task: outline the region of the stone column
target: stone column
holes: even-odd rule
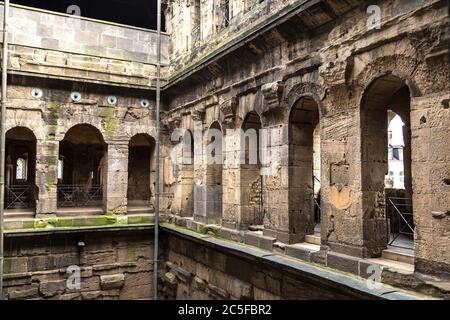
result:
[[[297,219],[289,212],[289,158],[288,127],[287,123],[282,125],[271,126],[267,128],[270,133],[268,152],[271,156],[268,163],[263,168],[264,177],[263,182],[264,216],[264,235],[272,237],[284,243],[295,243],[299,240],[296,236],[297,229],[296,228]],[[278,136],[278,139],[272,139],[274,134]]]
[[[446,277],[450,276],[450,172],[450,96],[448,92],[433,93],[428,96],[412,99],[411,105],[412,155],[412,176],[415,231],[415,272],[440,275]]]
[[[123,142],[112,141],[108,142],[108,146],[106,166],[106,177],[103,188],[104,190],[104,201],[107,214],[125,214],[127,211],[127,199],[128,177],[128,148],[129,150],[128,142],[123,141]]]
[[[36,186],[38,190],[36,190],[37,197],[36,198],[36,212],[37,216],[51,214],[55,214],[57,210],[57,185],[58,181],[57,172],[57,168],[59,156],[59,145],[58,141],[50,140],[38,140],[36,148]]]
[[[238,140],[238,132],[233,127],[231,123],[229,123],[224,129],[225,148],[224,153],[225,158],[223,168],[223,210],[222,225],[227,228],[237,228],[239,208],[239,203],[240,199],[239,194],[239,181],[240,177],[239,172],[239,153],[240,143]]]

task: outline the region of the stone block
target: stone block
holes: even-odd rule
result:
[[[214,299],[219,300],[225,300],[229,299],[230,295],[227,291],[223,289],[218,287],[211,284],[208,284],[208,292],[210,296]]]
[[[39,285],[34,283],[33,284],[18,288],[14,288],[8,289],[8,298],[11,300],[20,300],[25,299],[36,298],[38,297],[39,289]]]
[[[261,248],[261,249],[269,251],[273,251],[273,247],[276,240],[275,238],[266,237],[262,235],[250,232],[245,233],[245,242],[246,244]]]
[[[124,285],[125,278],[124,274],[117,274],[113,275],[110,275],[100,276],[100,282],[102,290],[106,290],[119,289]]]
[[[359,261],[360,259],[350,256],[333,252],[328,252],[327,257],[327,267],[328,267],[355,274],[355,275],[359,275]]]
[[[311,256],[314,251],[312,250],[294,245],[290,245],[285,247],[285,254],[292,257],[306,261],[310,262],[311,260]]]
[[[47,298],[51,297],[64,293],[64,292],[66,288],[66,281],[64,280],[59,280],[57,281],[43,281],[41,282],[39,287],[39,291],[43,296]]]

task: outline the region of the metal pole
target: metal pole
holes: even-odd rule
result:
[[[0,300],[3,300],[3,284],[4,262],[4,224],[5,190],[5,138],[7,91],[7,78],[8,56],[8,28],[9,6],[10,5],[9,0],[5,0],[4,3],[3,36],[2,59],[1,92],[1,103],[0,138]]]
[[[157,0],[157,68],[156,91],[156,166],[157,164],[156,173],[156,186],[155,191],[156,195],[155,204],[154,249],[153,256],[153,299],[158,301],[158,271],[159,237],[160,192],[160,185],[161,187],[160,179],[161,175],[160,174],[160,107],[161,85],[160,79],[161,73],[161,0]]]

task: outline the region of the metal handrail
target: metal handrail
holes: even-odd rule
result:
[[[321,206],[319,202],[317,197],[313,195],[314,213],[315,223],[315,227],[320,224],[321,220],[321,210],[322,212]],[[316,206],[318,210],[316,211]]]
[[[411,199],[407,198],[398,198],[394,197],[392,198],[388,198],[388,204],[390,204],[391,210],[390,209],[391,214],[390,218],[391,222],[391,227],[392,239],[389,243],[390,246],[398,239],[400,235],[410,235],[408,236],[414,235],[415,229],[414,223],[412,219],[413,219],[413,212],[405,212],[401,210],[401,206],[409,208],[412,207]],[[395,226],[395,222],[393,219],[396,215],[400,219],[398,223],[398,230],[396,233]],[[403,200],[403,203],[394,202],[393,200]]]
[[[94,205],[98,205],[103,199],[103,185],[94,185],[90,186],[82,185],[57,185],[58,199],[58,207],[86,207]]]
[[[5,209],[29,209],[33,207],[32,192],[34,191],[32,190],[33,186],[31,185],[5,185],[6,194]]]

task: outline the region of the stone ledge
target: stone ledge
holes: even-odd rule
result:
[[[273,251],[274,245],[276,241],[276,239],[274,238],[268,237],[258,233],[254,232],[246,232],[245,235],[245,244],[251,245],[268,251]]]
[[[140,215],[126,216],[103,215],[99,216],[62,217],[56,217],[37,219],[5,220],[5,236],[8,237],[25,235],[55,233],[68,233],[79,232],[112,231],[126,229],[131,229],[152,228],[154,225],[154,215]]]
[[[399,289],[388,284],[382,283],[379,288],[369,289],[367,285],[367,273],[365,278],[359,276],[360,270],[364,269],[363,266],[371,264],[365,260],[341,254],[331,253],[331,261],[327,255],[327,261],[328,267],[318,265],[310,263],[284,255],[270,253],[266,250],[247,244],[238,243],[212,237],[207,237],[196,232],[175,226],[172,224],[163,224],[163,230],[188,239],[192,241],[199,241],[207,245],[224,250],[233,252],[240,256],[246,256],[253,260],[258,259],[277,264],[279,267],[303,274],[307,277],[317,278],[321,281],[328,281],[338,286],[343,286],[369,296],[382,299],[395,300],[411,300],[434,299],[430,295],[408,291],[412,288]],[[382,270],[389,270],[389,268],[381,266]],[[336,267],[338,269],[331,269],[330,266]],[[318,255],[316,251],[313,255]]]
[[[313,262],[313,254],[318,252],[321,248],[315,248],[315,246],[309,245],[295,244],[297,245],[286,245],[285,248],[285,255],[300,259],[309,262]]]

